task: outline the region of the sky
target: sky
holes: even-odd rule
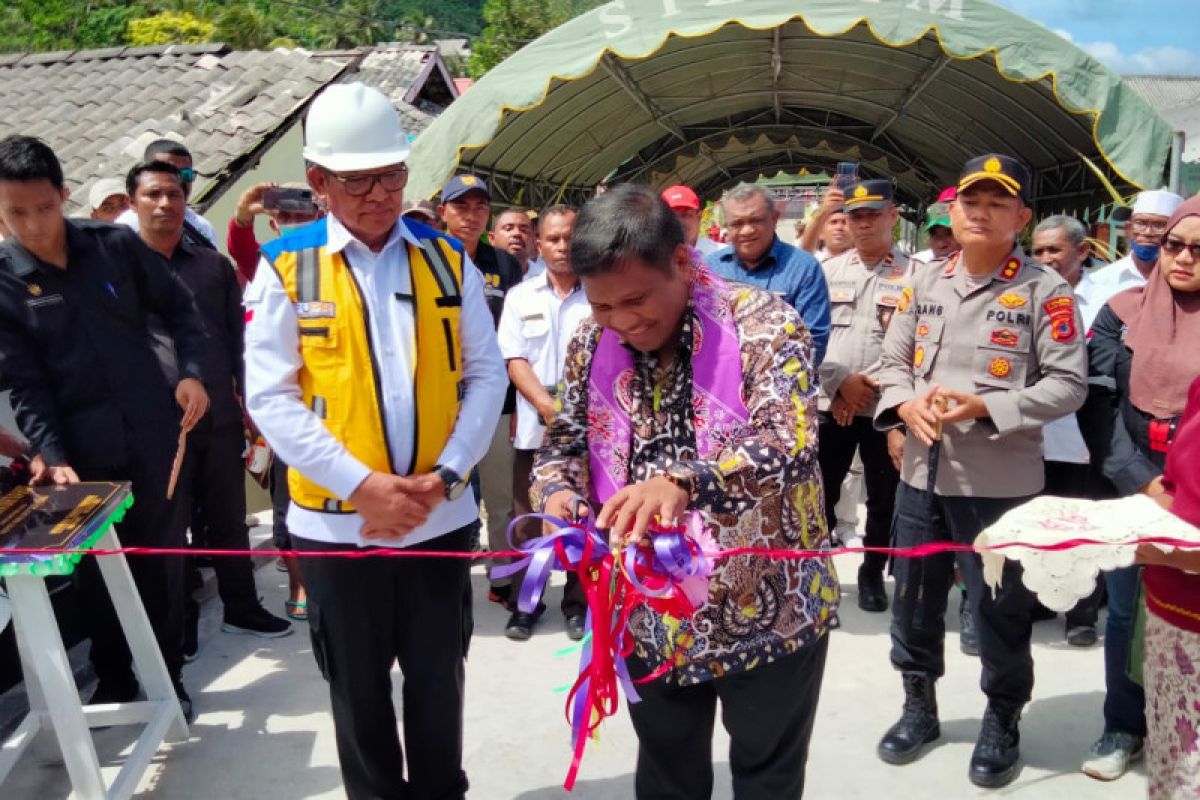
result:
[[[1200,0],[992,0],[1055,31],[1091,54],[1119,74],[1179,74],[1200,75]]]

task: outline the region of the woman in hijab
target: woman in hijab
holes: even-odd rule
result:
[[[1168,554],[1146,545],[1139,549],[1138,560],[1145,565],[1143,578],[1147,615],[1143,673],[1145,685],[1148,730],[1147,763],[1150,796],[1161,800],[1200,797],[1200,573],[1200,550],[1176,550]],[[1181,518],[1200,529],[1200,378],[1191,383],[1186,405],[1169,448],[1164,473],[1154,490],[1160,503]],[[1168,224],[1160,257],[1161,274],[1174,293],[1186,298],[1194,315],[1200,296],[1200,196],[1184,204]],[[1200,324],[1193,321],[1175,326],[1174,331],[1189,337],[1180,343],[1180,349],[1200,350]]]
[[[1165,502],[1169,491],[1163,476],[1166,459],[1181,431],[1189,387],[1200,374],[1200,198],[1194,198],[1181,206],[1168,222],[1157,266],[1145,286],[1115,295],[1095,319],[1089,343],[1089,400],[1079,419],[1093,459],[1121,497],[1140,492]],[[1132,761],[1140,757],[1147,732],[1146,694],[1126,676],[1140,568],[1136,566],[1108,573],[1109,616],[1105,639],[1106,695],[1104,707],[1105,730],[1084,761],[1083,770],[1094,778],[1110,780],[1120,776]]]

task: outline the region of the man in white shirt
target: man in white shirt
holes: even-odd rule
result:
[[[171,164],[181,171],[185,193],[185,200],[190,198],[191,189],[197,173],[194,167],[192,155],[186,146],[181,142],[170,139],[160,139],[148,144],[143,154],[143,161],[164,161]],[[211,224],[189,206],[184,211],[184,235],[187,240],[193,243],[217,249],[217,239],[215,230]],[[113,220],[117,224],[123,224],[138,232],[139,220],[136,211],[128,208]]]
[[[309,183],[327,202],[328,216],[263,246],[263,261],[246,293],[247,406],[256,424],[289,468],[288,526],[298,550],[338,553],[390,548],[467,552],[479,511],[466,483],[471,470],[484,454],[498,419],[506,382],[480,273],[457,241],[401,216],[409,138],[387,96],[359,83],[331,85],[316,98],[307,114],[304,155]],[[472,628],[469,564],[461,558],[301,558],[315,658],[329,684],[342,775],[348,797],[464,797],[469,785],[462,767],[464,661]],[[403,676],[405,745],[401,750],[389,672],[398,660]]]
[[[1131,251],[1124,258],[1083,276],[1075,290],[1085,330],[1091,327],[1093,321],[1110,298],[1125,290],[1144,285],[1150,272],[1157,263],[1159,245],[1167,220],[1185,199],[1170,191],[1155,190],[1140,193],[1136,198],[1127,228]]]
[[[556,414],[556,397],[563,374],[567,347],[580,321],[592,314],[587,297],[570,264],[570,240],[576,215],[576,209],[562,205],[550,207],[540,215],[539,249],[547,265],[545,274],[526,280],[508,293],[498,332],[499,346],[507,365],[510,379],[518,391],[515,454],[513,464],[513,517],[530,513],[530,476],[535,452],[541,445],[547,423]],[[575,641],[583,637],[587,603],[575,576],[569,573],[561,607],[565,617],[568,635]],[[504,631],[511,640],[529,640],[542,609],[530,614],[515,607]],[[527,520],[515,532],[521,542],[540,535],[541,521]],[[514,586],[518,586],[523,575],[514,576]]]

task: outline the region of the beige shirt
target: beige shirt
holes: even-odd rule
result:
[[[916,268],[911,279],[912,289],[901,300],[885,338],[879,376],[882,391],[875,427],[888,430],[901,424],[896,409],[906,401],[924,394],[933,386],[981,395],[990,416],[945,427],[935,491],[942,496],[1015,497],[1034,495],[1043,488],[1042,425],[1080,408],[1086,396],[1086,354],[1082,322],[1070,287],[1057,273],[1030,260],[1018,246],[991,279],[972,290],[959,255]],[[928,487],[928,449],[910,433],[906,439],[901,479],[921,491]]]
[[[851,250],[822,264],[830,294],[831,308],[831,332],[825,357],[819,368],[821,387],[818,407],[823,411],[828,410],[842,382],[851,375],[862,374],[877,378],[885,331],[907,284],[910,273],[909,258],[897,248],[875,265],[865,265],[856,250]],[[862,416],[874,417],[875,408],[874,404],[858,413]]]

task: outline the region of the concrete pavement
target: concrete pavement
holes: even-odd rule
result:
[[[888,615],[867,615],[856,608],[852,580],[844,598],[842,630],[834,631],[809,763],[806,798],[840,800],[892,798],[941,800],[976,797],[1101,799],[1145,797],[1145,780],[1139,769],[1110,785],[1091,780],[1077,771],[1080,758],[1100,730],[1103,676],[1101,647],[1081,650],[1065,645],[1061,618],[1035,626],[1037,687],[1022,724],[1023,770],[1014,785],[990,793],[971,786],[965,773],[985,701],[978,689],[979,663],[957,651],[956,614],[948,622],[948,675],[938,684],[943,738],[922,760],[905,767],[886,766],[873,755],[877,739],[899,714],[902,697],[899,680],[888,665]],[[177,800],[343,798],[326,688],[314,665],[304,623],[294,635],[273,641],[221,633],[219,600],[205,606],[199,660],[185,668],[184,679],[199,713],[189,742],[162,749],[136,796]],[[572,683],[577,655],[555,655],[570,644],[556,608],[560,590],[551,589],[548,612],[531,642],[513,644],[502,635],[506,612],[485,600],[487,583],[481,566],[474,569],[476,627],[468,667],[465,756],[473,800],[549,800],[572,797],[582,800],[632,799],[636,742],[625,711],[603,725],[599,741],[590,741],[574,794],[560,788],[570,760],[569,731],[563,716],[564,695],[553,689]],[[0,797],[46,800],[68,796],[70,786],[61,767],[23,763],[0,788]],[[97,732],[97,749],[111,779],[133,739],[127,728]],[[287,577],[269,566],[256,573],[268,609],[282,612]],[[718,723],[714,744],[717,798],[731,798],[726,738]],[[856,556],[837,561],[841,576],[855,576]]]

